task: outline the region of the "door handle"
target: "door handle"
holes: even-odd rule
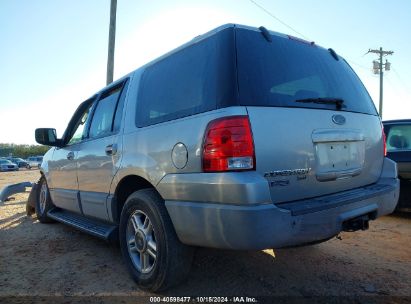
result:
[[[107,146],[106,145],[105,151],[106,155],[111,156],[116,154],[117,152],[117,144],[111,144]]]
[[[74,153],[75,152],[71,151],[67,154],[67,159],[69,160],[73,160],[74,158]]]

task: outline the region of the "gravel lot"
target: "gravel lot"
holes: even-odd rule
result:
[[[164,292],[159,296],[252,296],[261,302],[272,300],[269,296],[275,296],[277,301],[293,301],[298,304],[303,300],[345,301],[361,303],[387,302],[394,303],[411,303],[411,216],[407,214],[394,214],[370,223],[369,231],[341,234],[342,241],[336,238],[316,246],[253,252],[241,252],[198,248],[188,280],[177,288]],[[75,299],[87,303],[96,298],[100,302],[119,301],[123,303],[137,303],[139,299],[143,302],[150,300],[139,296],[154,296],[138,289],[129,276],[122,261],[119,248],[115,248],[100,240],[59,223],[45,225],[38,222],[35,216],[26,217],[25,206],[29,192],[14,195],[12,200],[0,204],[0,303],[52,300],[56,302],[68,303]],[[38,170],[24,170],[17,172],[0,172],[0,190],[7,184],[25,181],[36,181],[40,175]],[[39,298],[24,298],[33,295]]]

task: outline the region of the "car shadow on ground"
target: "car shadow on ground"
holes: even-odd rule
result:
[[[398,211],[396,212],[395,212],[389,215],[389,216],[397,218],[410,219],[411,219],[411,212],[404,212]]]
[[[25,218],[26,212],[18,212],[20,213],[16,213],[8,217],[2,218],[0,218],[0,225],[7,223],[2,229],[5,229],[10,225],[16,224],[21,222],[26,219]]]
[[[14,200],[16,199],[12,198],[10,199],[5,202],[0,203],[0,207],[5,206],[24,205],[26,205],[27,202],[25,201],[16,201]]]
[[[351,275],[354,271],[358,271],[358,266],[352,261],[343,258],[337,255],[324,244],[310,246],[275,250],[274,255],[272,250],[243,252],[236,251],[207,249],[201,248],[197,250],[191,271],[186,283],[163,293],[165,295],[188,294],[192,296],[236,296],[240,295],[261,296],[291,296],[300,297],[349,295],[354,294],[360,295],[364,293],[363,286],[355,277]],[[366,274],[371,266],[366,264],[360,266]],[[369,284],[365,280],[363,284]]]

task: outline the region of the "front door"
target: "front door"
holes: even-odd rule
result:
[[[78,213],[82,213],[79,198],[77,171],[77,160],[79,152],[88,121],[89,114],[93,103],[93,98],[80,105],[69,124],[65,134],[66,138],[65,141],[66,143],[64,147],[60,148],[56,148],[53,154],[52,159],[49,163],[48,173],[49,171],[51,185],[49,183],[50,192],[53,203],[58,207]]]
[[[62,148],[56,148],[53,154],[53,158],[49,163],[49,172],[51,184],[49,184],[51,198],[54,204],[58,207],[80,213],[80,207],[78,203],[77,165],[75,159],[77,155],[76,147],[70,146]]]
[[[119,133],[122,116],[123,106],[125,95],[124,83],[120,83],[102,93],[95,108],[88,133],[87,140],[83,141],[79,150],[77,163],[79,191],[83,214],[101,219],[108,220],[107,203],[111,183],[120,165],[122,148]]]

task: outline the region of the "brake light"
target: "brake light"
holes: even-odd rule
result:
[[[387,151],[386,140],[386,136],[384,131],[384,127],[382,125],[382,132],[383,144],[383,148],[384,156],[387,156]]]
[[[204,138],[202,156],[203,168],[204,172],[238,171],[241,170],[251,170],[255,169],[255,158],[253,138],[249,121],[248,116],[232,116],[214,120],[209,123],[206,130]]]

